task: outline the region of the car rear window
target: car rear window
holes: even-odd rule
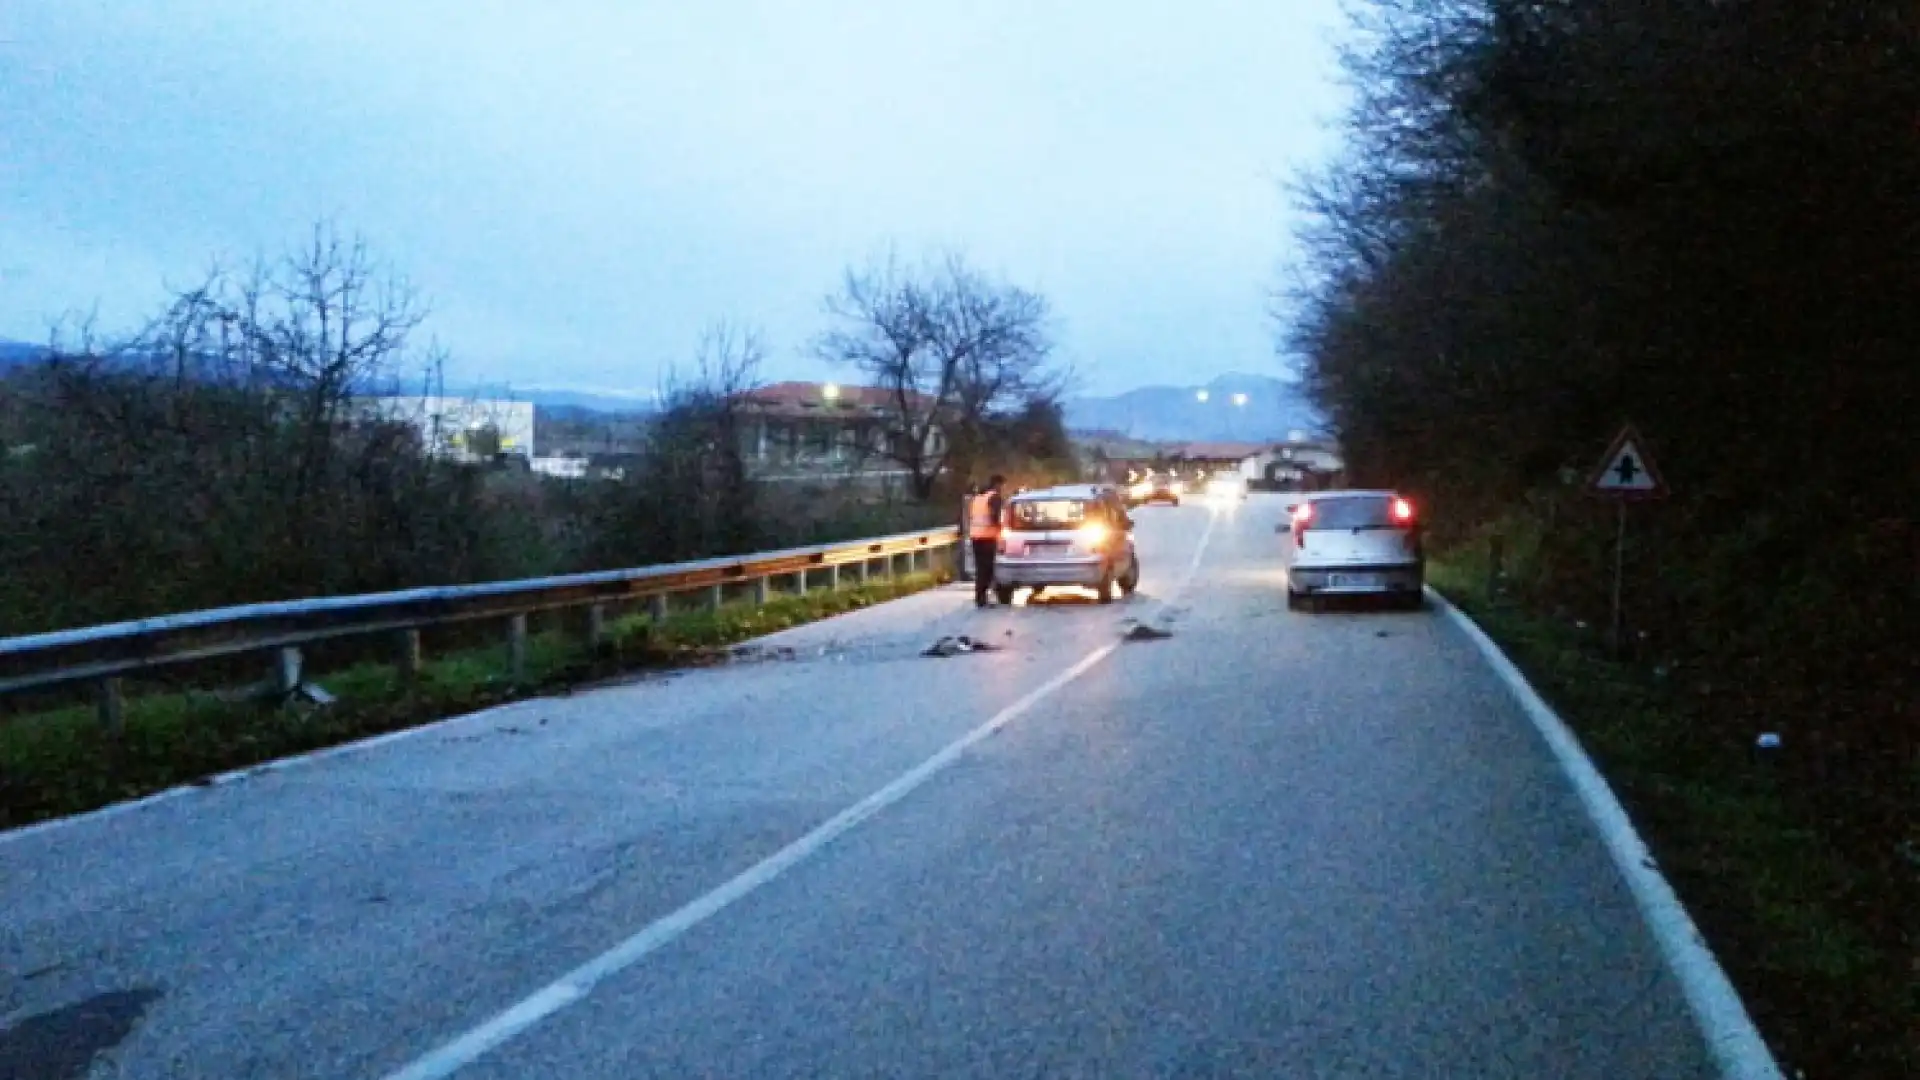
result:
[[[1311,503],[1311,513],[1305,525],[1305,529],[1343,529],[1391,527],[1391,498],[1383,496],[1348,496],[1344,497],[1315,499]]]
[[[1021,530],[1044,530],[1076,528],[1090,517],[1090,504],[1084,499],[1036,499],[1032,500],[1019,500],[1012,503],[1011,517],[1012,527]]]

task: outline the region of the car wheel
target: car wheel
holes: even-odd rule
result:
[[[994,592],[997,600],[1003,606],[1012,604],[1015,592],[1015,587],[1011,585],[995,585]]]
[[[1289,588],[1286,593],[1286,606],[1289,611],[1297,611],[1301,609],[1303,596]]]
[[[1096,591],[1099,604],[1110,604],[1114,602],[1116,591],[1116,581],[1111,565],[1105,569]]]
[[[1422,610],[1425,606],[1425,597],[1423,591],[1413,591],[1397,597],[1396,607],[1403,611],[1414,612]]]

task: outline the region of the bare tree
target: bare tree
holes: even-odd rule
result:
[[[16,438],[35,447],[1,478],[0,560],[17,569],[20,589],[0,597],[0,621],[19,626],[49,627],[222,603],[493,576],[514,547],[489,526],[477,475],[425,457],[417,431],[401,417],[366,417],[353,399],[416,360],[409,337],[424,315],[408,287],[376,266],[364,248],[323,226],[292,255],[236,275],[217,268],[175,295],[154,319],[122,340],[107,341],[85,323],[56,334],[51,362],[22,383]]]
[[[837,324],[816,342],[816,353],[830,362],[854,368],[888,395],[892,419],[884,452],[907,471],[916,497],[928,498],[940,476],[952,466],[966,466],[976,456],[990,418],[1038,399],[1051,400],[1064,384],[1064,372],[1052,365],[1048,304],[1042,295],[985,276],[954,253],[909,269],[891,252],[861,268],[846,271],[841,288],[825,300],[825,311]]]
[[[741,432],[741,397],[755,385],[766,351],[759,331],[722,321],[706,327],[696,348],[691,373],[670,369],[661,388],[662,409],[653,419],[637,464],[623,479],[596,492],[601,500],[589,529],[587,561],[596,566],[636,565],[748,550],[761,539],[753,487],[748,482]]]

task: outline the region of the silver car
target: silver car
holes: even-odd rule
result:
[[[1371,594],[1385,596],[1401,608],[1416,609],[1422,606],[1425,562],[1420,523],[1410,500],[1390,490],[1337,490],[1311,493],[1294,505],[1289,522],[1276,530],[1284,534],[1289,609],[1318,604],[1319,598],[1331,595]]]
[[[1001,604],[1010,604],[1017,588],[1024,586],[1038,592],[1050,586],[1077,586],[1094,589],[1101,603],[1112,603],[1116,590],[1130,596],[1139,583],[1140,567],[1132,534],[1132,523],[1118,494],[1111,488],[1095,485],[1077,485],[1018,493],[1008,501],[994,571],[994,591]]]

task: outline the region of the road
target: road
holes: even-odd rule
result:
[[[883,1076],[1692,1078],[1712,1076],[1703,1042],[1628,893],[1549,752],[1467,640],[1435,613],[1287,613],[1274,554],[1278,504],[1258,496],[1223,512],[1196,505],[1138,510],[1142,592],[1115,606],[1065,601],[978,612],[961,586],[788,632],[742,663],[510,706],[356,750],[0,842],[0,1077],[565,1078]],[[967,634],[998,649],[935,659],[920,651],[943,634]],[[1140,623],[1171,630],[1162,640],[1122,641]]]

